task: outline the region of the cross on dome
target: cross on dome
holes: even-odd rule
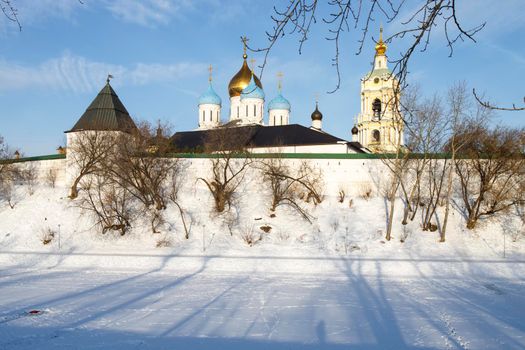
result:
[[[241,37],[241,40],[243,44],[243,53],[244,51],[243,58],[246,59],[247,57],[247,44],[250,39],[249,40],[246,36],[242,36],[244,37]]]
[[[282,79],[284,75],[283,73],[279,71],[276,75],[277,75],[278,83],[278,89],[279,93],[281,93],[282,87]]]

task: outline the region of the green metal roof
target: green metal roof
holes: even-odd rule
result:
[[[69,132],[88,130],[119,131],[129,132],[137,128],[128,112],[109,83],[108,81],[107,83],[92,102],[84,113]]]
[[[374,69],[374,70],[366,74],[363,79],[366,80],[377,77],[387,76],[392,75],[392,72],[387,68],[377,68],[379,69]]]

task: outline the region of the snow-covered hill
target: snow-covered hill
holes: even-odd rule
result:
[[[87,349],[91,348],[130,349],[511,349],[525,348],[525,322],[522,317],[525,306],[525,241],[521,219],[515,215],[502,215],[485,221],[474,231],[464,229],[464,218],[454,209],[446,243],[438,243],[439,233],[422,232],[415,220],[404,227],[400,224],[401,202],[398,207],[392,241],[384,241],[386,206],[384,199],[376,195],[369,199],[353,196],[340,203],[335,193],[327,193],[321,205],[305,204],[314,219],[309,223],[290,208],[279,207],[274,218],[270,216],[265,195],[254,185],[244,187],[233,212],[238,218],[230,233],[227,224],[233,214],[215,215],[207,189],[198,182],[189,182],[181,194],[181,202],[191,223],[190,237],[186,241],[177,208],[168,207],[160,233],[152,234],[146,217],[137,218],[131,231],[124,236],[114,233],[101,234],[89,217],[67,198],[64,186],[53,188],[40,184],[30,196],[25,186],[17,186],[14,209],[2,202],[0,209],[0,349]],[[249,231],[262,239],[251,246],[241,237]],[[50,234],[55,236],[46,244],[42,243]]]

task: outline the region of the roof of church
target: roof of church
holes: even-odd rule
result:
[[[268,106],[268,110],[286,110],[290,111],[291,107],[290,103],[287,99],[283,97],[281,93],[279,93],[275,98],[271,100]]]
[[[206,92],[200,96],[198,103],[200,105],[204,104],[208,104],[221,105],[222,101],[220,97],[215,91],[210,83],[208,88]]]
[[[273,126],[254,125],[225,128],[180,132],[175,133],[172,137],[171,143],[176,151],[200,151],[204,150],[206,141],[209,135],[220,130],[231,130],[232,134],[240,131],[244,134],[248,134],[246,146],[251,147],[303,146],[310,145],[335,144],[345,141],[356,153],[365,153],[358,142],[349,142],[329,134],[311,129],[297,124],[289,124],[291,125]]]
[[[263,90],[257,85],[255,80],[254,79],[255,75],[254,77],[253,73],[250,81],[248,85],[242,90],[241,95],[241,100],[246,98],[265,99],[265,94]]]
[[[137,128],[128,112],[109,83],[108,81],[77,122],[69,132],[88,130],[119,131],[129,132]]]

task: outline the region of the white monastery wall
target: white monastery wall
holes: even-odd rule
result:
[[[298,169],[303,161],[307,162],[311,167],[322,170],[324,182],[324,194],[335,195],[342,189],[348,196],[359,196],[367,187],[375,193],[382,190],[389,181],[389,171],[380,159],[314,159],[286,158],[282,160],[293,169]],[[75,177],[66,159],[31,161],[16,164],[22,168],[31,166],[37,171],[39,181],[44,183],[48,173],[52,168],[57,171],[56,187],[64,187],[66,192]],[[184,158],[186,170],[185,179],[193,184],[197,178],[211,176],[211,158]],[[264,185],[262,178],[254,167],[246,178],[256,185]],[[260,161],[260,158],[255,158],[254,161]]]
[[[66,172],[66,159],[55,159],[53,160],[27,161],[28,162],[15,163],[15,166],[20,170],[28,170],[35,171],[38,183],[46,183],[49,172],[53,172],[56,176],[56,186],[59,187],[63,186],[67,183]]]

